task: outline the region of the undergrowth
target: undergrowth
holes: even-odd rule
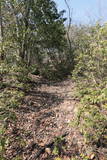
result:
[[[1,61],[0,66],[0,74],[1,78],[0,87],[0,160],[4,160],[6,159],[5,155],[6,147],[9,145],[10,139],[8,136],[7,131],[8,126],[9,128],[9,123],[13,123],[15,126],[15,124],[17,120],[16,110],[18,109],[23,102],[23,98],[25,94],[25,92],[30,88],[29,83],[26,83],[29,81],[28,74],[28,70],[26,64],[22,63],[21,65],[18,61],[16,64],[8,63],[5,61]]]
[[[107,62],[107,40],[105,34],[106,33],[107,35],[107,24],[100,26],[99,24],[95,26],[97,27],[93,27],[90,33],[86,35],[88,40],[87,39],[88,48],[85,46],[81,46],[83,47],[79,48],[77,52],[77,56],[75,60],[77,64],[73,73],[74,80],[76,81],[77,87],[77,95],[80,100],[77,111],[76,112],[76,124],[79,128],[81,133],[84,137],[85,142],[87,145],[96,146],[96,148],[102,147],[106,147],[107,141]],[[84,52],[82,52],[82,48],[83,48],[84,48]]]

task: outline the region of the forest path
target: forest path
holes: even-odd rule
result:
[[[17,112],[17,116],[18,118],[14,134],[21,138],[23,146],[22,144],[19,148],[19,144],[16,141],[16,136],[13,137],[15,137],[10,148],[9,150],[8,148],[8,157],[13,157],[18,154],[22,156],[24,160],[50,160],[54,157],[52,153],[51,153],[53,145],[52,147],[51,143],[55,142],[55,137],[57,137],[65,135],[65,142],[64,142],[66,146],[64,150],[60,153],[63,158],[64,159],[69,160],[69,157],[76,155],[80,152],[82,144],[79,144],[82,142],[81,139],[82,138],[77,130],[70,126],[70,121],[71,123],[74,119],[74,111],[78,102],[78,101],[75,100],[74,96],[74,92],[75,88],[74,84],[70,78],[63,81],[54,83],[43,80],[39,77],[30,75],[32,76],[33,84],[33,86],[27,94],[24,100],[24,103]],[[59,146],[60,150],[62,150],[62,146]],[[47,152],[45,151],[48,146],[48,150]],[[64,145],[62,143],[62,141],[60,145]]]

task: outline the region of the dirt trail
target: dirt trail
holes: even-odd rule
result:
[[[74,120],[74,111],[78,102],[74,99],[74,84],[71,79],[68,79],[62,82],[52,83],[53,82],[50,83],[40,79],[39,77],[33,76],[34,84],[32,88],[26,96],[24,100],[24,103],[17,112],[17,116],[18,118],[16,126],[12,130],[12,134],[10,131],[10,136],[13,136],[13,140],[11,143],[10,149],[8,146],[7,155],[10,159],[11,159],[17,155],[21,155],[23,159],[24,160],[37,160],[35,159],[42,160],[50,160],[54,157],[51,152],[53,147],[51,144],[52,143],[54,142],[55,138],[63,135],[66,134],[65,141],[66,149],[65,149],[60,153],[63,158],[65,157],[66,160],[71,156],[79,154],[79,153],[82,148],[82,142],[80,134],[72,127],[70,126],[70,122]],[[50,144],[50,148],[48,147],[49,150],[47,152],[45,151],[47,147]],[[16,140],[16,138],[19,139],[20,143]],[[36,156],[40,151],[40,153],[37,158]],[[11,125],[10,128],[12,127]]]

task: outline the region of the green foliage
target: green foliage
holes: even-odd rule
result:
[[[17,58],[24,61],[29,67],[32,65],[36,65],[37,69],[40,74],[46,78],[51,79],[55,78],[56,79],[61,79],[65,76],[68,75],[73,67],[73,52],[69,50],[69,45],[67,44],[66,33],[66,29],[64,25],[64,21],[67,19],[63,17],[65,10],[58,12],[56,4],[53,0],[28,0],[26,3],[26,0],[22,0],[18,1],[6,0],[8,1],[3,1],[2,6],[2,17],[3,24],[5,24],[3,27],[3,45],[5,56],[5,58],[9,64],[10,62],[15,64],[17,60]],[[19,77],[19,81],[27,81],[24,77],[22,73]],[[8,5],[10,9],[8,11]]]
[[[60,155],[62,150],[64,149],[64,146],[65,138],[61,136],[60,137],[56,137],[55,139],[53,153],[54,155],[58,155],[59,156]]]
[[[107,40],[105,35],[107,34],[107,24],[102,25],[104,26],[96,25],[95,27],[91,28],[90,32],[83,36],[87,37],[87,41],[88,47],[84,46],[80,47],[77,52],[76,62],[77,64],[73,73],[74,78],[77,82],[77,88],[79,95],[78,93],[80,100],[80,104],[78,107],[77,119],[77,123],[79,127],[82,134],[84,135],[86,143],[95,144],[98,146],[103,145],[101,144],[106,143],[107,139],[104,140],[104,136],[107,135],[107,123],[106,125],[107,119],[107,114],[106,116],[107,110],[107,70],[106,72],[107,66]]]
[[[9,137],[6,137],[6,131],[8,124],[9,120],[10,121],[13,123],[15,123],[17,119],[17,117],[15,111],[18,107],[22,104],[24,95],[26,94],[23,92],[29,88],[29,85],[25,84],[25,82],[27,83],[29,80],[28,76],[28,72],[29,72],[25,64],[23,63],[20,64],[19,62],[14,64],[11,63],[11,61],[7,63],[7,61],[2,62],[0,65],[0,73],[2,76],[2,85],[0,89],[1,90],[0,95],[0,155],[1,160],[6,159],[4,158],[6,147],[7,146],[9,141]],[[21,139],[20,144],[21,146],[25,144],[23,142]]]

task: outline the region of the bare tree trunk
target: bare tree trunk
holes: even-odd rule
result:
[[[19,31],[20,33],[19,24],[19,20],[17,16],[17,12],[16,11],[13,3],[11,1],[10,3],[10,7],[11,5],[12,12],[14,16],[15,21],[16,25],[15,23],[16,31],[16,35],[18,40],[20,38]],[[22,49],[21,44],[18,44],[17,52],[19,56],[23,55],[20,53],[22,53]],[[19,48],[19,46],[20,46],[20,47]]]
[[[2,14],[2,2],[0,2],[0,53],[1,51],[0,56],[0,60],[4,60],[5,59],[4,50],[4,38],[3,27]]]
[[[28,19],[30,10],[29,5],[31,0],[27,0],[26,2],[25,0],[25,13],[23,13],[23,24],[25,28],[24,27],[23,39],[21,39],[21,41],[19,45],[20,45],[19,48],[19,55],[22,59],[23,61],[26,60],[28,49],[27,39],[29,24],[28,23]],[[20,39],[20,37],[19,33],[21,28],[19,29],[20,26],[19,21],[15,7],[13,3],[10,3],[11,5],[12,10],[16,21],[16,25],[17,35],[17,39]]]
[[[70,32],[72,20],[72,14],[71,9],[69,5],[67,0],[64,0],[68,10],[68,26],[67,31],[66,35],[67,33],[67,37],[69,48],[69,52],[72,53],[67,56],[69,57],[67,58],[72,59],[72,70],[74,66],[74,57],[72,47],[72,42],[70,36]]]
[[[64,0],[68,10],[68,24],[69,22],[67,32],[67,37],[69,45],[70,51],[72,47],[71,46],[71,42],[69,34],[72,20],[71,15],[71,10],[67,1],[68,0]]]

